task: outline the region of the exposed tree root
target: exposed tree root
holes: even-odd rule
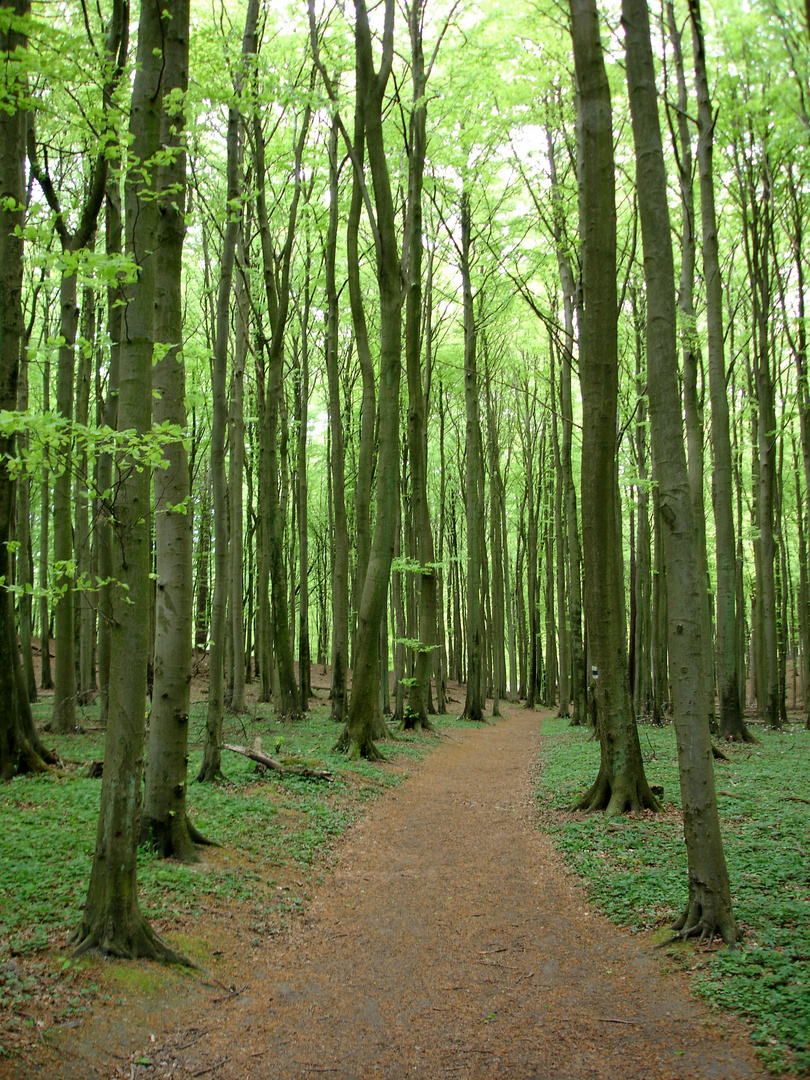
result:
[[[625,813],[638,812],[645,810],[660,811],[661,807],[651,790],[645,778],[621,774],[612,778],[601,768],[599,774],[593,785],[573,804],[572,809],[593,812],[604,811],[606,817],[615,817]]]
[[[726,731],[721,730],[720,734],[723,739],[728,742],[754,745],[758,745],[760,741],[750,730],[745,723],[742,723],[732,730]]]
[[[216,841],[205,836],[196,828],[187,815],[186,818],[186,825],[190,837],[195,845],[220,847],[221,845]]]
[[[712,744],[712,755],[715,760],[730,761],[729,757],[719,748],[714,744]]]
[[[371,761],[386,761],[385,755],[381,752],[372,738],[368,737],[358,739],[349,737],[348,729],[344,729],[334,748],[335,752],[343,753],[351,760],[365,759]]]
[[[695,898],[690,900],[682,914],[673,922],[672,927],[675,932],[672,937],[661,943],[657,948],[662,948],[668,945],[697,938],[697,945],[710,945],[716,936],[720,936],[729,949],[735,949],[740,933],[731,911],[718,910],[722,905],[709,902],[703,904],[699,899]]]
[[[148,959],[168,964],[175,964],[192,968],[196,966],[186,957],[172,948],[155,933],[140,913],[133,919],[127,919],[121,928],[113,918],[103,918],[96,923],[88,924],[84,919],[73,939],[75,957],[90,952],[127,959]]]
[[[426,715],[421,716],[415,713],[411,713],[406,711],[398,730],[420,732],[420,731],[431,732],[435,731],[435,728]]]

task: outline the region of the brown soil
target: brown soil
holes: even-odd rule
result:
[[[53,1029],[23,1057],[0,1063],[0,1076],[24,1080],[85,1080],[102,1077],[246,1080],[252,1076],[280,1080],[325,1076],[339,1080],[450,1080],[547,1080],[764,1078],[740,1022],[715,1014],[691,997],[685,973],[667,970],[667,955],[653,952],[651,939],[622,932],[593,911],[537,824],[530,785],[541,715],[516,707],[493,725],[452,732],[396,789],[376,801],[348,833],[307,909],[280,936],[256,935],[240,919],[240,911],[211,914],[212,923],[189,929],[197,941],[217,941],[200,976],[145,965],[107,965],[121,974],[121,1006],[99,1007],[80,1027]]]

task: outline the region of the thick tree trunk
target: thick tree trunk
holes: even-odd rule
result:
[[[594,692],[602,761],[597,779],[576,805],[589,810],[605,809],[608,815],[658,806],[646,780],[629,689],[625,634],[621,536],[617,528],[616,429],[618,382],[616,223],[611,105],[594,0],[571,0],[572,31],[578,92],[580,215],[583,273],[583,313],[580,348],[580,380],[583,400],[582,513],[585,584],[584,594],[590,656],[595,673]]]
[[[118,462],[119,478],[114,504],[115,523],[113,617],[109,713],[98,829],[87,899],[75,940],[79,953],[91,949],[126,957],[142,956],[176,961],[182,959],[154,934],[141,913],[137,893],[137,851],[141,805],[149,623],[150,563],[150,476],[148,470],[135,468],[125,451]],[[130,122],[132,165],[126,183],[127,254],[138,266],[137,280],[126,287],[126,336],[121,345],[121,383],[119,397],[119,429],[143,436],[150,430],[156,259],[152,251],[160,214],[154,194],[155,178],[149,163],[159,148],[162,110],[163,38],[162,13],[174,22],[180,22],[176,5],[161,6],[145,0],[140,12],[137,66],[132,95]]]
[[[12,411],[16,408],[20,353],[24,330],[22,305],[23,261],[22,224],[25,199],[24,167],[25,145],[25,112],[20,97],[27,92],[24,70],[20,70],[16,57],[24,56],[27,40],[21,21],[29,12],[29,0],[1,0],[0,53],[4,59],[0,81],[0,93],[6,107],[0,110],[0,409]],[[0,780],[7,780],[18,773],[45,770],[47,766],[39,747],[27,738],[24,722],[24,710],[28,708],[27,696],[16,676],[19,660],[12,596],[6,589],[0,587]],[[15,451],[13,436],[3,435],[0,439],[0,550],[4,577],[10,579],[10,559],[7,545],[11,539],[15,488],[5,462]]]
[[[155,848],[162,858],[173,857],[185,862],[198,861],[187,820],[186,807],[193,609],[193,574],[188,455],[182,439],[163,445],[163,456],[168,466],[155,471],[156,608],[155,613],[154,677],[148,741],[141,840]],[[156,425],[167,423],[186,431],[185,370],[182,347],[183,329],[182,255],[185,232],[185,154],[181,146],[186,118],[176,105],[163,112],[161,142],[174,152],[158,173],[161,208],[157,239],[158,260],[155,299],[155,338],[163,355],[153,369],[153,418]],[[164,96],[188,90],[188,0],[179,0],[164,37]]]
[[[717,932],[732,946],[738,937],[720,831],[714,783],[711,740],[706,720],[707,710],[702,605],[704,592],[684,446],[678,396],[675,288],[667,197],[667,183],[660,129],[647,0],[623,0],[622,17],[626,38],[627,73],[636,157],[636,177],[644,252],[644,266],[648,297],[648,386],[655,472],[659,485],[666,555],[672,688],[688,866],[688,904],[675,925],[683,937],[699,935],[710,941]]]
[[[401,357],[401,321],[402,293],[394,207],[383,136],[383,99],[393,60],[394,0],[385,3],[382,59],[379,72],[374,72],[372,42],[365,0],[356,0],[356,22],[357,94],[365,109],[367,149],[374,194],[377,273],[380,297],[380,364],[378,438],[377,518],[359,608],[352,690],[346,727],[337,745],[351,756],[379,757],[373,734],[380,729],[379,703],[380,629],[386,606],[394,542],[399,458],[399,396]]]

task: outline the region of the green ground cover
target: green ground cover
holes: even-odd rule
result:
[[[322,874],[334,844],[368,800],[402,781],[409,761],[421,757],[434,740],[403,733],[381,745],[396,770],[348,760],[332,751],[337,732],[325,705],[314,709],[301,722],[278,724],[269,706],[257,706],[250,717],[226,716],[224,742],[249,745],[260,735],[264,750],[326,766],[334,775],[333,783],[258,773],[254,761],[223,750],[224,783],[213,785],[189,784],[188,808],[196,827],[223,847],[200,867],[160,860],[144,849],[140,854],[139,877],[142,907],[149,918],[177,924],[189,923],[202,906],[223,906],[236,900],[256,931],[277,932],[288,914],[304,905],[313,881]],[[86,776],[88,764],[103,759],[104,732],[99,730],[95,709],[83,710],[83,734],[44,737],[47,747],[56,747],[63,764],[52,775],[19,777],[0,787],[0,1008],[25,992],[18,961],[38,953],[39,960],[68,965],[66,944],[81,915],[89,879],[102,780]],[[189,777],[194,777],[200,763],[206,703],[192,706]],[[39,722],[47,719],[50,703],[34,706]],[[441,717],[443,728],[460,721]]]
[[[757,730],[760,745],[724,747],[731,760],[715,762],[716,785],[734,905],[744,939],[736,950],[696,949],[693,944],[670,946],[668,951],[694,971],[695,988],[715,1006],[735,1010],[747,1018],[765,1065],[773,1071],[810,1075],[810,805],[810,732],[793,723],[780,732]],[[638,930],[658,929],[661,941],[667,939],[669,925],[686,901],[686,856],[682,831],[674,728],[640,728],[648,780],[664,785],[664,813],[606,821],[602,816],[567,813],[576,796],[593,780],[599,765],[599,748],[586,731],[568,726],[563,720],[546,720],[537,793],[544,823],[576,873],[585,880],[591,899],[617,923]]]

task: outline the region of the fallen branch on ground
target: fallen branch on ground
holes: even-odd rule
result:
[[[295,775],[310,779],[333,781],[333,776],[328,770],[315,768],[305,765],[299,765],[288,761],[283,763],[260,750],[231,744],[223,744],[221,748],[247,757],[283,776]]]

